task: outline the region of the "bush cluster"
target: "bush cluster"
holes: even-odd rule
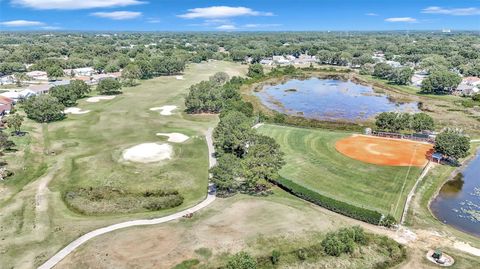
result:
[[[363,230],[360,227],[356,226],[351,228],[343,228],[336,232],[328,233],[325,238],[321,243],[322,247],[323,247],[326,254],[337,257],[344,253],[352,254],[357,246],[357,244],[364,245],[368,244],[367,238]]]
[[[293,182],[290,180],[281,177],[276,180],[277,184],[283,189],[293,194],[298,197],[333,211],[344,215],[350,217],[369,223],[377,225],[389,226],[393,223],[382,221],[382,214],[376,211],[364,208],[359,207],[340,201],[324,196],[318,193]],[[391,220],[394,218],[388,215],[387,219]]]

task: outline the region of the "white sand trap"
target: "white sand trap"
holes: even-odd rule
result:
[[[79,108],[75,107],[68,107],[70,108],[66,108],[64,111],[65,114],[85,114],[90,112],[90,110],[83,110]]]
[[[85,100],[88,102],[92,103],[96,103],[102,100],[111,100],[115,98],[117,96],[111,95],[107,96],[99,96],[91,97]]]
[[[171,112],[176,109],[177,109],[177,106],[173,105],[165,105],[167,106],[157,107],[150,108],[151,111],[160,111],[160,114],[163,115],[170,115],[174,114]]]
[[[179,80],[183,80],[184,79],[182,75],[178,75],[177,77],[176,75],[176,79]]]
[[[127,149],[123,153],[123,159],[129,161],[135,162],[146,163],[156,162],[168,159],[172,159],[171,158],[173,154],[173,149],[171,145],[167,144],[148,143],[144,143],[132,147]]]
[[[168,140],[166,141],[177,143],[182,143],[189,139],[189,137],[183,134],[179,133],[158,133],[155,135],[160,136],[167,136],[168,138]]]

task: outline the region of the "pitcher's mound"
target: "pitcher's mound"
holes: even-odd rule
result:
[[[171,145],[167,144],[147,143],[143,143],[145,144],[140,144],[127,149],[123,152],[123,159],[127,161],[146,163],[156,162],[168,159],[172,159],[171,158],[173,154],[173,149]]]
[[[360,135],[354,135],[337,141],[335,147],[341,153],[351,158],[368,163],[380,165],[399,166],[423,166],[428,162],[428,157],[433,150],[433,145],[426,143],[417,142],[408,140],[393,139]]]

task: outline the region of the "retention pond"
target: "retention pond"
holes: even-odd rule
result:
[[[351,122],[364,121],[374,117],[378,113],[391,111],[404,112],[418,112],[418,102],[397,102],[384,93],[375,92],[371,86],[367,86],[355,83],[351,81],[334,79],[309,78],[304,80],[296,79],[292,79],[278,85],[266,85],[259,91],[254,93],[266,107],[273,110],[291,115],[321,120],[336,121],[347,121]]]

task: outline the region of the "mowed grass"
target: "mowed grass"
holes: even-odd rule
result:
[[[66,120],[49,124],[46,134],[51,145],[48,151],[64,156],[65,166],[53,182],[55,188],[65,194],[80,188],[101,187],[105,186],[125,190],[136,193],[158,190],[178,190],[185,199],[183,205],[192,205],[205,197],[208,177],[208,155],[204,134],[207,128],[215,125],[216,117],[211,117],[206,121],[202,119],[198,121],[190,116],[185,119],[183,101],[189,86],[211,76],[214,70],[221,71],[225,70],[232,75],[239,75],[237,69],[224,61],[190,65],[181,81],[174,76],[162,77],[141,82],[139,86],[124,89],[124,93],[111,100],[103,100],[97,103],[88,103],[83,100],[79,102],[78,107],[92,112],[81,115],[69,115]],[[173,159],[155,163],[141,164],[122,161],[122,152],[127,148],[147,142],[168,143],[174,147]],[[186,143],[169,143],[166,137],[156,136],[157,132],[168,133],[175,132],[187,135],[191,138]],[[150,111],[149,108],[175,104],[178,107],[171,116],[160,115],[159,111]],[[88,203],[78,203],[73,206],[83,212],[95,212]],[[127,205],[120,205],[118,212],[130,212]],[[106,205],[112,213],[116,211],[111,205]]]
[[[384,214],[390,213],[398,220],[402,213],[406,197],[413,186],[422,169],[415,167],[405,167],[381,166],[364,163],[347,157],[336,151],[335,142],[340,139],[351,135],[350,133],[329,131],[317,129],[308,129],[271,125],[264,125],[258,129],[260,133],[274,138],[280,145],[282,150],[285,154],[286,165],[280,170],[280,175],[326,196],[358,206],[376,210]]]
[[[84,99],[78,102],[77,107],[92,112],[81,115],[69,115],[65,120],[43,125],[27,120],[23,129],[29,132],[28,137],[20,138],[19,145],[29,150],[6,156],[12,168],[19,166],[13,179],[0,183],[1,199],[0,218],[1,248],[0,268],[36,268],[68,243],[91,230],[131,219],[161,217],[189,207],[204,199],[207,190],[208,172],[208,158],[205,133],[208,128],[216,125],[218,118],[213,115],[194,116],[183,113],[185,96],[191,85],[207,79],[220,70],[232,75],[245,75],[247,66],[228,62],[210,62],[189,65],[183,75],[184,80],[178,80],[173,76],[163,77],[142,81],[137,87],[124,88],[124,93],[111,100],[104,100],[97,103],[87,103]],[[157,211],[118,211],[94,216],[81,214],[66,206],[62,196],[70,190],[87,186],[96,187],[109,186],[134,191],[161,188],[175,188],[186,198],[181,206]],[[143,164],[121,162],[122,150],[146,142],[166,143],[167,137],[155,136],[157,132],[167,133],[176,132],[186,134],[191,138],[183,144],[170,143],[174,149],[173,159],[159,163]],[[48,186],[48,211],[41,212],[36,209],[36,197],[39,181],[45,175],[53,175]],[[148,108],[174,104],[179,107],[172,116],[163,116]],[[36,169],[22,168],[23,163],[35,164]],[[82,209],[88,209],[92,206],[85,203]],[[92,97],[98,93],[92,92]]]

